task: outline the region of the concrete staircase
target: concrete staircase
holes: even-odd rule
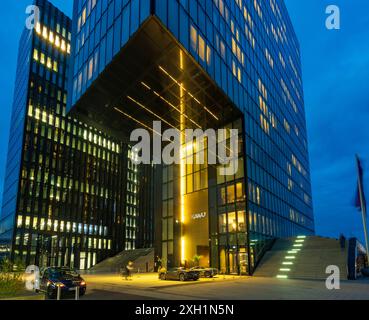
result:
[[[154,271],[154,251],[153,247],[148,249],[138,249],[134,250],[124,251],[113,257],[107,259],[99,263],[88,270],[88,273],[117,273],[131,261],[134,263],[134,272],[138,272],[142,273]]]
[[[283,239],[277,240],[271,250],[266,253],[254,273],[255,277],[273,277],[299,279],[313,279],[315,280],[327,278],[326,269],[327,266],[334,265],[339,267],[341,280],[347,280],[348,242],[346,242],[345,250],[341,248],[339,240],[314,236],[306,237],[302,237]]]

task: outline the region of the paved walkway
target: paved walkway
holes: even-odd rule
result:
[[[228,276],[222,276],[212,279],[200,279],[200,281],[195,282],[159,281],[157,274],[135,275],[132,280],[124,280],[121,276],[109,274],[110,275],[83,275],[88,285],[88,291],[86,295],[83,299],[108,300],[154,299],[169,300],[179,300],[183,299],[196,300],[275,300],[279,299],[292,300],[296,299],[311,300],[352,299],[356,300],[360,299],[369,300],[369,281],[341,281],[341,290],[327,290],[324,281],[294,280],[286,279]]]

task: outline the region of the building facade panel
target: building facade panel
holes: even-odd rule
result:
[[[26,29],[22,34],[19,44],[19,51],[17,63],[17,69],[13,103],[11,116],[10,135],[8,146],[6,169],[3,195],[2,208],[0,218],[2,222],[0,227],[1,237],[10,242],[12,237],[14,220],[15,220],[17,201],[17,192],[19,184],[19,177],[21,164],[22,148],[22,140],[24,132],[25,114],[25,107],[28,99],[27,90],[29,80],[30,68],[30,55],[32,43],[32,34]]]
[[[38,0],[34,3],[40,8],[40,20],[33,30],[26,30],[21,38],[16,85],[10,136],[7,172],[1,221],[1,238],[6,238],[11,246],[11,258],[27,264],[46,265],[67,265],[82,269],[88,268],[105,259],[126,249],[135,249],[137,238],[137,220],[139,216],[138,183],[138,167],[133,164],[130,148],[120,141],[66,114],[66,106],[68,94],[68,77],[71,48],[71,20],[46,0]]]
[[[73,55],[71,73],[71,92],[73,92],[70,103],[73,104],[82,96],[91,84],[112,60],[114,57],[129,40],[143,22],[150,16],[151,11],[151,0],[120,0],[114,1],[106,0],[78,0],[74,2],[73,36]]]

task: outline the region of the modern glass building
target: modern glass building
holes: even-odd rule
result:
[[[140,242],[138,238],[138,219],[146,219],[139,214],[139,169],[132,161],[131,148],[125,143],[94,127],[89,126],[66,114],[68,72],[70,67],[71,39],[71,20],[46,0],[38,0],[34,2],[40,8],[40,19],[32,30],[25,29],[20,40],[18,63],[12,114],[6,175],[0,225],[0,238],[4,248],[9,248],[12,260],[21,260],[25,265],[35,264],[40,266],[51,265],[70,265],[80,269],[85,269],[125,249],[135,249]],[[144,245],[150,246],[151,236]]]
[[[194,157],[200,150],[199,144],[189,145],[182,144],[180,165],[164,166],[159,170],[163,173],[156,178],[155,199],[160,198],[160,206],[154,206],[156,218],[155,234],[158,253],[167,266],[188,265],[199,259],[201,264],[216,267],[226,273],[251,274],[273,238],[313,234],[314,228],[305,115],[299,44],[283,0],[74,0],[72,58],[69,76],[70,90],[68,108],[72,115],[91,125],[106,129],[117,139],[128,139],[133,128],[152,129],[152,120],[159,120],[164,128],[177,128],[183,134],[185,128],[218,128],[238,129],[239,139],[238,172],[232,176],[220,176],[220,165],[186,164],[184,159]]]

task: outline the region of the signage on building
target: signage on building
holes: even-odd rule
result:
[[[207,214],[207,212],[199,212],[201,213],[196,213],[192,215],[192,219],[195,220],[203,219],[206,218]]]

